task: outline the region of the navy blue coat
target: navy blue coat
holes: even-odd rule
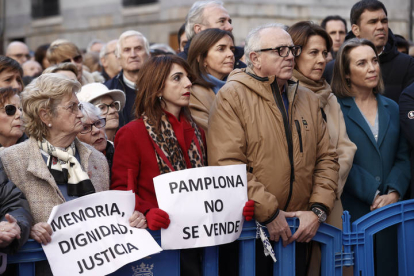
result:
[[[399,107],[400,109],[400,121],[402,132],[403,132],[411,147],[411,187],[411,191],[409,197],[414,199],[414,83],[404,89],[400,97]]]
[[[103,84],[109,88],[107,89],[117,89],[121,90],[125,92],[126,98],[125,107],[119,113],[120,117],[119,118],[119,127],[121,127],[125,125],[134,119],[135,119],[134,114],[133,106],[134,106],[136,95],[136,90],[132,89],[125,84],[123,80],[123,70],[121,70],[121,72],[116,76]]]
[[[353,98],[337,98],[344,116],[347,132],[350,140],[356,144],[357,150],[353,162],[353,166],[350,172],[341,198],[344,210],[348,210],[353,221],[370,212],[370,208],[377,190],[382,194],[387,194],[389,189],[395,189],[403,199],[410,182],[410,167],[408,143],[400,130],[398,105],[394,101],[383,96],[377,94],[379,128],[378,143],[374,137],[368,124],[362,115]],[[375,249],[376,259],[376,275],[396,275],[398,269],[397,252],[397,232],[395,226],[382,231],[376,235]]]

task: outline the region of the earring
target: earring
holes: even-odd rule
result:
[[[53,126],[52,125],[50,122],[48,125],[49,128]]]
[[[159,96],[159,101],[163,100],[162,99],[162,96]]]
[[[351,87],[351,82],[349,78],[346,78],[346,83],[348,87]]]

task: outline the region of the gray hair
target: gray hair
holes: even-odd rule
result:
[[[137,36],[143,39],[144,43],[144,47],[146,52],[149,57],[150,55],[150,48],[149,43],[146,37],[141,33],[137,31],[132,30],[128,30],[121,34],[119,38],[116,46],[115,55],[118,59],[120,57],[121,49],[121,45],[123,41],[124,40],[128,37],[135,36]]]
[[[176,54],[176,53],[169,45],[161,43],[157,43],[155,44],[154,44],[150,46],[150,50],[160,50],[165,52],[166,53]]]
[[[188,40],[190,40],[194,37],[195,33],[194,28],[195,24],[201,24],[205,21],[204,20],[203,14],[204,10],[207,6],[214,5],[218,6],[223,7],[223,2],[214,0],[212,1],[198,1],[193,4],[188,13],[186,17],[185,28],[185,32]]]
[[[261,34],[262,30],[272,28],[280,29],[286,31],[287,26],[283,24],[279,23],[268,23],[255,28],[250,31],[246,38],[245,43],[244,52],[246,64],[249,68],[250,68],[254,67],[250,59],[250,53],[254,52],[260,49],[261,47]]]
[[[93,45],[98,44],[105,44],[105,42],[99,39],[93,39],[88,45],[87,47],[87,51],[88,53],[91,52],[91,49]]]
[[[97,107],[91,103],[81,101],[83,102],[79,102],[82,104],[82,110],[81,110],[84,117],[81,119],[82,123],[85,123],[90,120],[91,121],[95,121],[102,118],[101,114],[101,110]]]

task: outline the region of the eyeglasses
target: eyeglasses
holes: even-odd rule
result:
[[[120,101],[113,101],[110,105],[103,103],[101,103],[95,106],[98,107],[101,111],[103,116],[109,112],[109,107],[113,108],[114,109],[119,112],[121,106]]]
[[[115,50],[113,51],[112,51],[105,53],[104,57],[105,56],[112,54],[115,54]]]
[[[82,111],[83,107],[84,106],[80,103],[73,102],[71,105],[67,106],[59,106],[57,107],[61,107],[69,111],[74,114],[78,113],[78,111]]]
[[[100,118],[102,119],[99,119],[93,123],[91,124],[83,124],[83,130],[79,133],[84,134],[86,134],[92,131],[93,126],[94,126],[99,129],[104,128],[106,124],[106,119],[104,118]]]
[[[277,51],[280,57],[287,57],[291,51],[294,57],[298,57],[301,53],[302,50],[302,46],[294,45],[296,46],[282,46],[273,48],[269,48],[261,49],[254,52],[276,51]]]
[[[82,55],[77,55],[79,56],[76,56],[72,58],[67,59],[62,61],[61,63],[65,63],[70,62],[73,60],[76,63],[82,63],[83,57],[82,59]]]
[[[10,55],[15,57],[17,58],[20,59],[23,57],[26,57],[26,59],[30,59],[31,58],[30,54],[13,54],[15,55]]]
[[[7,105],[1,108],[4,109],[5,109],[5,113],[9,116],[14,116],[16,113],[17,109],[19,109],[21,113],[23,112],[22,108],[17,108],[16,106],[12,105]]]

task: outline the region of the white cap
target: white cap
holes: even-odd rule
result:
[[[126,99],[125,93],[121,90],[116,89],[110,90],[103,84],[99,83],[92,83],[82,86],[81,91],[77,93],[77,97],[79,101],[90,102],[103,96],[106,95],[110,96],[114,101],[119,101],[121,106],[121,110],[124,108]]]

